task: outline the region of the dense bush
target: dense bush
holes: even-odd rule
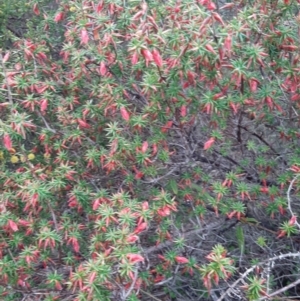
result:
[[[5,17],[1,23],[1,56],[0,133],[3,142],[1,146],[0,247],[0,290],[2,300],[231,300],[239,299],[253,300],[287,296],[299,296],[299,239],[298,234],[300,155],[299,139],[300,71],[299,39],[300,27],[299,0],[263,0],[223,2],[207,0],[158,1],[61,1],[57,4],[35,0],[30,3],[19,0],[10,3],[0,2],[0,11]]]

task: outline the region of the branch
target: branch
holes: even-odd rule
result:
[[[141,289],[140,291],[144,294],[148,296],[157,301],[161,301],[161,299],[156,298],[156,297],[149,293]]]
[[[276,256],[265,260],[253,266],[247,270],[230,286],[220,297],[217,301],[221,301],[231,292],[232,292],[235,287],[249,274],[258,267],[264,264],[274,261],[279,260],[290,257],[300,257],[300,252],[296,253],[289,253]]]
[[[287,191],[288,210],[289,210],[291,215],[294,216],[296,216],[296,214],[294,213],[291,205],[292,201],[290,195],[292,189],[295,182],[300,175],[300,174],[297,174],[290,183],[290,184]],[[298,229],[300,229],[300,225],[296,220],[295,224],[297,225]]]
[[[135,286],[136,282],[138,278],[138,267],[136,267],[134,274],[134,279],[133,279],[131,284],[129,288],[126,293],[124,292],[123,291],[123,295],[122,297],[124,301],[127,300],[128,297],[131,293]]]
[[[51,128],[44,117],[42,115],[38,110],[37,112],[38,116],[42,119],[47,129],[48,130],[52,132],[53,133],[57,133],[57,132],[56,130]]]
[[[153,180],[146,181],[142,181],[143,183],[148,184],[156,183],[162,179],[170,175],[178,169],[178,166],[176,166],[176,167],[170,170],[170,171],[163,175],[157,178],[151,179]]]
[[[273,147],[273,146],[268,143],[263,137],[249,130],[248,129],[247,127],[240,125],[237,126],[243,129],[260,140],[263,143],[271,149],[269,150],[272,150],[275,155],[281,158],[282,158],[283,163],[287,165],[287,163],[282,157]]]
[[[187,232],[182,234],[182,238],[185,239],[193,235],[195,235],[199,234],[208,230],[211,230],[219,227],[223,224],[222,221],[218,220],[218,221],[208,225],[202,228],[193,230]],[[165,248],[172,246],[174,243],[174,241],[167,241],[165,242],[160,244],[143,250],[144,253],[147,254],[160,251]]]
[[[9,102],[11,106],[13,105],[13,101],[12,96],[11,88],[8,81],[7,76],[6,68],[5,67],[5,62],[4,64],[2,53],[1,54],[2,49],[0,49],[0,57],[1,65],[3,70],[4,78],[5,76],[5,81],[7,88],[7,94]]]
[[[297,280],[282,288],[272,293],[267,296],[265,296],[259,299],[259,301],[265,300],[275,296],[286,291],[291,288],[295,287],[296,285],[300,283],[300,279]]]

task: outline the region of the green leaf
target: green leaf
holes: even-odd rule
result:
[[[172,178],[169,182],[169,185],[173,193],[176,195],[178,194],[178,189],[177,182],[173,179]]]
[[[245,241],[244,233],[243,229],[239,224],[236,229],[236,233],[238,245],[241,252],[242,255],[244,253]]]
[[[248,222],[246,223],[259,224],[259,221],[258,220],[254,218],[247,217],[242,219],[244,220],[242,221]]]

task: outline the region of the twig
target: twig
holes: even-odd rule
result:
[[[262,265],[270,262],[279,260],[290,257],[300,257],[300,252],[296,253],[289,253],[276,256],[265,260],[253,266],[247,270],[223,293],[217,301],[222,301],[229,293],[233,291],[233,290],[244,278],[258,267]]]
[[[60,233],[58,225],[56,216],[50,203],[49,201],[47,204],[50,212],[51,214],[55,229],[58,234]],[[61,263],[62,257],[62,250],[61,243],[59,243],[58,250],[59,256],[59,260]]]
[[[170,277],[159,282],[154,284],[154,286],[161,286],[166,284],[167,283],[171,282],[174,278],[173,276],[171,277]]]
[[[199,228],[202,228],[202,224],[199,218],[198,214],[196,214],[196,218]],[[196,210],[192,202],[191,203],[193,211],[194,212],[196,212]]]
[[[176,167],[170,170],[170,171],[163,175],[157,178],[155,178],[149,181],[142,181],[143,183],[148,184],[156,183],[162,179],[172,174],[178,167],[176,165]]]
[[[131,293],[134,288],[135,285],[138,278],[138,267],[136,267],[134,274],[134,278],[129,288],[126,293],[124,292],[122,297],[124,301],[127,299],[127,298]]]
[[[291,288],[296,286],[296,285],[300,283],[300,279],[297,280],[282,288],[272,293],[267,296],[265,296],[259,299],[259,301],[265,300],[275,296],[286,291]]]
[[[218,221],[208,225],[207,226],[200,229],[197,229],[189,231],[185,233],[181,236],[181,238],[186,239],[190,236],[199,234],[207,230],[212,230],[213,228],[217,228],[221,225],[223,224],[221,220]],[[165,242],[160,244],[156,246],[150,247],[146,249],[143,250],[144,253],[147,254],[160,251],[165,248],[172,246],[174,243],[174,241],[167,241]]]
[[[42,115],[39,111],[37,113],[39,116],[43,121],[45,125],[48,130],[54,133],[58,133],[57,132],[56,130],[51,128],[44,117]]]
[[[159,301],[161,301],[161,299],[156,298],[156,297],[149,293],[141,289],[140,291],[144,294],[150,297],[154,300]]]
[[[252,135],[256,137],[263,143],[270,148],[273,152],[273,153],[279,157],[282,157],[265,139],[261,136],[249,130],[248,129],[247,127],[240,125],[237,126],[243,129]],[[287,166],[287,162],[283,159],[282,159],[285,165],[286,164]]]
[[[10,255],[14,263],[16,264],[16,261],[10,249],[11,248],[6,249],[8,250],[8,252]],[[3,235],[1,234],[3,233],[0,233],[0,237],[1,237],[4,243],[5,243],[5,239]]]
[[[265,275],[266,279],[266,292],[268,296],[270,292],[270,275],[272,270],[274,266],[274,260],[273,262],[269,262],[268,261],[267,266],[264,272],[265,272],[266,276]]]
[[[290,183],[290,184],[287,191],[287,195],[288,209],[289,210],[291,215],[293,216],[297,215],[293,212],[291,204],[292,203],[290,195],[291,191],[293,187],[293,185],[297,179],[300,175],[299,173],[298,175],[296,175]],[[300,225],[296,220],[295,224],[297,225],[298,229],[300,229]]]
[[[13,103],[13,100],[12,95],[11,88],[8,81],[7,76],[7,74],[5,66],[3,59],[2,52],[1,54],[2,49],[0,49],[0,58],[1,64],[3,71],[4,75],[7,88],[7,94],[9,102],[12,107]]]

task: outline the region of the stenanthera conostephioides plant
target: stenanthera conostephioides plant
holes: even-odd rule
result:
[[[299,127],[300,78],[299,73],[299,1],[237,1],[230,3],[206,0],[192,1],[62,1],[50,4],[42,1],[32,1],[23,6],[16,0],[12,7],[22,6],[19,13],[3,4],[0,8],[7,16],[1,24],[1,32],[7,32],[1,39],[1,74],[0,133],[1,137],[0,266],[0,292],[5,300],[21,300],[26,296],[40,295],[46,300],[143,300],[152,296],[162,296],[209,299],[210,293],[225,299],[222,293],[231,285],[241,290],[235,292],[252,300],[276,293],[279,289],[290,292],[283,282],[294,282],[297,259],[293,260],[297,242],[299,208],[294,200],[298,196],[300,166]],[[276,257],[268,258],[270,247],[274,253],[291,255],[285,265]],[[15,19],[23,26],[20,32],[10,22]],[[282,275],[287,275],[284,281],[279,280]]]

